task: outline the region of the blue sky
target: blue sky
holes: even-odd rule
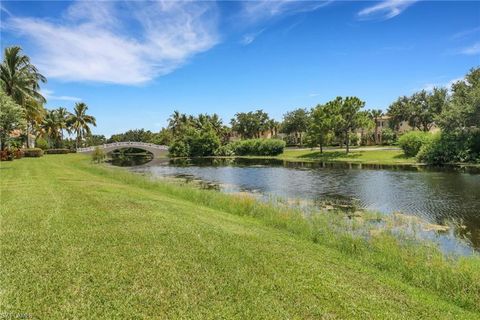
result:
[[[313,1],[182,2],[176,1],[101,1],[3,1],[1,5],[1,48],[19,44],[49,80],[42,88],[50,108],[61,106],[71,109],[76,101],[85,101],[99,124],[94,133],[109,135],[134,128],[144,128],[156,131],[166,125],[168,116],[175,110],[191,114],[217,112],[227,123],[236,112],[262,108],[279,121],[286,111],[299,107],[311,107],[340,95],[356,95],[365,101],[367,107],[384,109],[399,96],[435,86],[442,86],[462,77],[472,67],[480,66],[480,3],[473,1]]]

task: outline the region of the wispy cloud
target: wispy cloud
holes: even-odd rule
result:
[[[242,14],[245,19],[252,21],[256,21],[268,19],[282,15],[290,15],[302,12],[307,12],[316,10],[332,3],[334,1],[308,1],[286,0],[260,0],[256,1],[244,1]]]
[[[451,36],[451,39],[458,40],[456,39],[461,39],[472,36],[472,35],[476,35],[480,34],[480,26],[477,27],[459,32],[456,33]]]
[[[319,93],[311,93],[307,96],[312,97],[316,97],[322,95]]]
[[[41,90],[41,94],[48,100],[61,101],[70,101],[77,102],[82,100],[81,98],[72,96],[68,96],[60,95],[61,96],[54,95],[54,91],[46,89],[42,89],[44,90]]]
[[[396,17],[413,4],[419,0],[386,0],[378,3],[372,6],[365,8],[358,12],[358,18],[368,20],[371,19],[376,19],[387,20]]]
[[[250,33],[243,35],[241,42],[244,45],[248,45],[255,41],[255,39],[266,29],[262,29],[256,32]]]
[[[10,17],[5,24],[7,28],[30,39],[39,50],[32,56],[45,76],[70,81],[89,81],[120,84],[140,84],[159,76],[167,74],[180,67],[196,54],[208,50],[218,42],[216,16],[216,4],[212,2],[187,2],[158,0],[154,2],[137,2],[127,3],[119,1],[78,1],[68,8],[63,17],[62,23],[56,23],[46,20],[24,17]]]
[[[458,54],[471,55],[475,55],[480,54],[480,42],[473,43],[475,44],[465,47],[459,50]]]

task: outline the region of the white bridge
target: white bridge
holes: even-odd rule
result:
[[[152,153],[155,158],[162,157],[166,157],[168,153],[168,147],[164,145],[158,145],[150,143],[138,142],[115,142],[117,143],[112,143],[95,146],[83,148],[77,148],[77,153],[90,153],[94,151],[97,147],[103,150],[107,153],[109,153],[119,149],[130,148],[136,148],[148,151]]]

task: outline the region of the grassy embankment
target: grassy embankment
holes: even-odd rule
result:
[[[293,209],[279,209],[244,196],[233,196],[171,183],[157,182],[116,169],[91,164],[87,158],[79,155],[51,155],[36,159],[24,159],[0,165],[1,214],[0,235],[1,280],[0,312],[4,315],[27,314],[44,319],[87,318],[311,318],[468,319],[480,318],[480,260],[476,257],[454,260],[446,258],[436,248],[397,241],[387,231],[375,234],[368,240],[352,235],[367,224],[368,216],[352,224],[333,212],[306,218]]]
[[[376,150],[376,148],[372,148],[371,150],[362,149],[361,151],[353,149],[348,154],[343,150],[326,150],[322,153],[317,150],[294,150],[288,149],[282,154],[277,157],[284,160],[295,160],[334,162],[345,162],[371,164],[385,164],[389,165],[402,164],[415,164],[415,158],[405,156],[402,150]]]

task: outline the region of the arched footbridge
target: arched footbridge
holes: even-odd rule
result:
[[[95,146],[91,147],[81,148],[77,148],[77,153],[90,153],[94,151],[96,147],[103,149],[105,153],[109,153],[119,149],[130,148],[135,148],[145,150],[151,152],[155,158],[166,157],[168,153],[168,147],[164,145],[158,145],[150,143],[136,142],[115,142],[117,143],[112,143]]]

